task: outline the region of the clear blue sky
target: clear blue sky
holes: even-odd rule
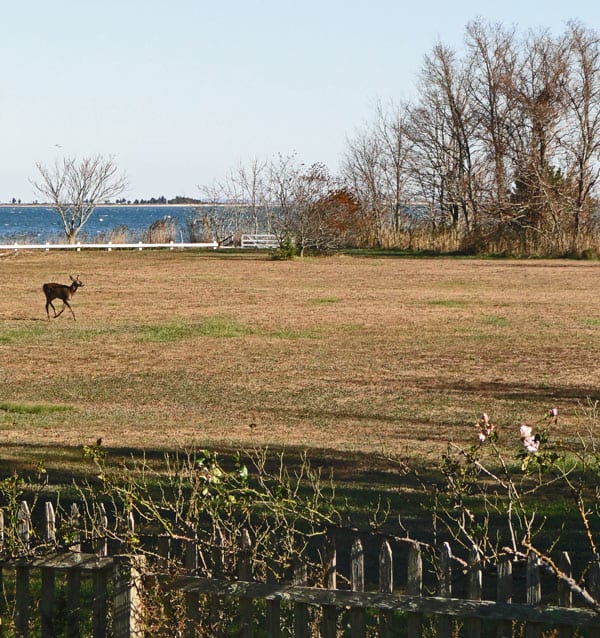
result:
[[[423,57],[439,41],[460,48],[466,23],[477,17],[526,29],[546,27],[559,34],[569,19],[576,19],[593,28],[600,28],[600,2],[579,0],[532,3],[522,0],[502,0],[492,4],[474,0],[432,0],[407,3],[396,0],[31,0],[0,3],[0,201],[33,197],[29,180],[37,177],[36,161],[50,164],[64,156],[111,155],[129,178],[128,198],[177,195],[200,196],[198,185],[211,183],[241,162],[295,152],[304,163],[324,162],[335,174],[349,135],[373,117],[375,103],[410,97]]]

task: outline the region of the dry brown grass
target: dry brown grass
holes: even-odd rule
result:
[[[556,405],[571,429],[579,424],[581,406],[599,397],[600,368],[597,350],[600,335],[599,264],[587,262],[356,258],[344,256],[277,263],[263,256],[228,256],[175,251],[10,253],[0,256],[0,405],[0,440],[6,457],[49,446],[81,446],[102,436],[105,446],[152,449],[182,446],[295,446],[321,452],[374,455],[383,451],[412,457],[421,463],[438,457],[449,441],[472,441],[473,425],[483,410],[516,435],[521,419],[536,419]],[[67,311],[59,319],[46,321],[41,286],[45,281],[68,281],[68,273],[79,273],[85,285],[74,297],[75,323]],[[47,405],[65,405],[69,410],[49,411]],[[38,405],[39,413],[18,408]]]

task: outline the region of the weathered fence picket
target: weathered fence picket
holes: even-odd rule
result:
[[[294,559],[292,580],[284,580],[278,562],[278,538],[272,534],[272,550],[258,571],[250,533],[244,529],[236,549],[220,530],[213,530],[211,559],[199,550],[201,538],[180,542],[163,535],[152,542],[153,551],[143,554],[133,542],[136,530],[131,512],[123,518],[125,542],[108,547],[108,519],[102,507],[94,514],[93,532],[86,532],[82,514],[74,506],[60,527],[52,505],[45,503],[42,533],[36,536],[27,502],[23,502],[14,518],[17,535],[7,542],[4,515],[0,509],[0,593],[5,593],[7,571],[11,571],[11,596],[0,595],[0,636],[7,635],[8,622],[20,638],[31,636],[34,619],[43,637],[57,635],[57,585],[64,583],[66,614],[59,620],[68,638],[81,637],[82,582],[92,582],[92,638],[136,638],[147,635],[144,594],[150,584],[182,598],[185,611],[184,635],[189,638],[211,632],[200,624],[223,622],[224,613],[241,638],[253,637],[257,626],[271,638],[280,638],[290,611],[294,638],[314,637],[333,638],[341,632],[356,638],[371,634],[386,638],[397,634],[401,625],[408,638],[422,638],[425,626],[435,625],[438,638],[451,637],[478,638],[492,627],[497,638],[512,638],[516,621],[527,638],[540,637],[551,628],[557,630],[559,638],[571,638],[576,630],[600,636],[600,615],[592,609],[574,606],[574,592],[566,585],[573,571],[569,555],[563,552],[556,563],[565,577],[557,582],[555,592],[542,591],[541,563],[532,553],[525,564],[525,591],[513,590],[513,562],[505,559],[496,566],[496,600],[484,600],[484,581],[488,576],[474,547],[466,558],[455,558],[448,543],[443,544],[437,562],[437,595],[424,595],[423,561],[419,544],[411,541],[402,571],[394,574],[394,550],[389,540],[383,538],[379,547],[378,574],[366,574],[365,546],[359,537],[346,548],[331,534],[325,537],[320,556],[320,569],[310,569],[302,554]],[[600,563],[596,560],[587,567],[587,589],[597,599],[600,588]],[[39,600],[33,601],[32,581],[40,583]],[[558,605],[541,604],[552,595]],[[59,528],[68,530],[67,538],[59,538]],[[176,578],[171,571],[176,560],[179,564]],[[174,635],[166,626],[159,635]],[[233,598],[238,605],[223,604]],[[119,553],[109,557],[110,548]]]
[[[388,541],[386,540],[382,543],[379,555],[379,588],[382,593],[393,594],[393,556],[391,547]],[[393,630],[393,610],[382,610],[379,615],[379,634],[381,638],[391,638]]]
[[[337,590],[337,553],[335,539],[331,534],[325,537],[323,548],[323,558],[324,578],[323,587],[330,590]],[[337,634],[338,608],[334,605],[324,605],[322,611],[321,632],[323,638],[336,638]]]

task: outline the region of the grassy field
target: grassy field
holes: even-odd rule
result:
[[[476,439],[475,421],[486,410],[503,433],[502,444],[518,450],[518,424],[539,421],[551,406],[561,410],[556,434],[571,435],[583,422],[582,410],[600,395],[600,299],[598,295],[600,263],[564,261],[496,261],[464,259],[403,259],[341,256],[280,262],[266,256],[164,251],[7,253],[0,256],[0,454],[4,470],[33,462],[41,456],[64,470],[78,462],[81,446],[102,437],[105,446],[118,452],[198,446],[219,448],[263,446],[307,449],[324,467],[338,465],[342,474],[377,468],[382,456],[398,455],[420,466],[434,464],[450,442],[469,443]],[[79,273],[84,285],[72,299],[77,321],[67,311],[57,319],[46,320],[42,284],[47,281],[69,282],[69,273]]]

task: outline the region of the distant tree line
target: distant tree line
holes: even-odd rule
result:
[[[361,214],[370,220],[371,242],[380,245],[413,239],[426,227],[430,241],[437,236],[455,248],[474,252],[489,251],[564,254],[592,250],[598,253],[598,190],[600,138],[600,53],[598,32],[573,21],[563,33],[555,37],[546,31],[530,32],[521,37],[515,30],[477,20],[466,25],[464,51],[461,55],[439,42],[425,58],[419,77],[417,98],[400,105],[379,109],[374,122],[349,141],[344,164],[344,177],[360,203]]]
[[[169,199],[164,196],[152,197],[149,199],[136,199],[132,201],[124,199],[118,200],[114,203],[118,204],[149,205],[189,205],[200,204],[201,200],[194,198],[183,196],[177,196]]]
[[[340,176],[331,176],[323,165],[304,166],[291,156],[237,166],[220,182],[204,189],[205,201],[245,202],[248,210],[233,208],[227,221],[204,214],[203,229],[223,236],[237,233],[242,224],[293,239],[299,249],[327,250],[342,246],[397,247],[402,249],[523,254],[599,254],[598,186],[600,151],[600,52],[598,32],[573,21],[562,34],[553,37],[547,30],[520,34],[514,29],[478,20],[467,24],[462,54],[439,42],[425,57],[419,76],[417,97],[401,104],[378,105],[374,119],[347,141]]]
[[[461,54],[440,42],[424,57],[414,99],[376,107],[374,118],[348,139],[339,175],[333,176],[324,164],[305,165],[292,155],[241,163],[212,185],[201,186],[202,198],[185,197],[115,200],[119,203],[162,205],[186,204],[199,207],[190,215],[188,233],[192,240],[237,244],[242,233],[270,233],[276,235],[282,246],[303,254],[306,250],[325,252],[345,247],[376,247],[449,252],[600,256],[599,202],[600,150],[600,37],[597,31],[572,21],[559,36],[543,30],[520,34],[516,29],[477,20],[467,24]],[[122,195],[126,183],[112,160],[98,157],[80,160],[69,158],[51,168],[37,164],[42,179],[34,184],[39,195],[54,204],[62,218],[68,240],[73,241],[96,205]]]

